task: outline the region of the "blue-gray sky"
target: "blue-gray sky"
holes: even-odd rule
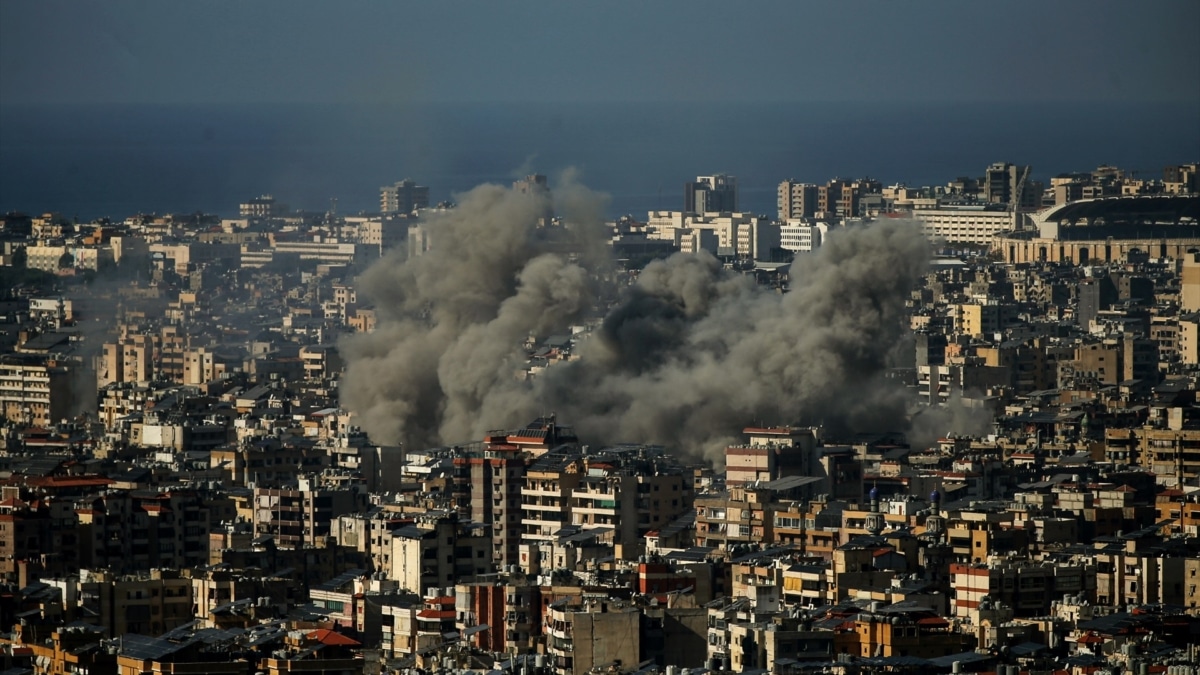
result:
[[[1086,0],[802,2],[797,0],[542,2],[309,2],[107,2],[4,0],[0,4],[0,103],[164,102],[168,103],[347,102],[400,104],[411,101],[628,101],[632,100],[859,101],[1200,101],[1200,2],[1193,0],[1122,1]]]

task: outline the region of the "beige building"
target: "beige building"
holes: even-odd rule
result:
[[[1200,312],[1200,252],[1196,253],[1189,252],[1181,257],[1180,270],[1181,283],[1180,308],[1181,312]]]
[[[0,405],[4,418],[12,422],[32,424],[38,426],[50,426],[68,418],[74,413],[77,398],[73,380],[75,366],[64,362],[38,357],[11,354],[0,356]]]
[[[1178,354],[1181,362],[1188,365],[1195,365],[1200,364],[1200,315],[1190,314],[1179,318]]]
[[[383,214],[410,213],[418,209],[429,208],[429,187],[418,185],[412,180],[407,178],[390,186],[381,187],[381,194],[380,209]]]
[[[787,180],[780,183],[777,189],[777,207],[779,220],[784,221],[792,219],[811,218],[817,211],[818,186],[814,184],[804,183],[792,180]]]
[[[1126,551],[1102,552],[1095,554],[1093,563],[1095,567],[1095,601],[1099,606],[1157,604],[1184,606],[1194,613],[1200,604],[1200,592],[1196,575],[1200,565],[1200,560],[1148,551],[1142,552],[1135,550],[1136,541],[1128,541]]]
[[[308,479],[300,478],[297,487],[291,489],[255,488],[254,527],[258,536],[270,535],[280,547],[299,548],[309,546],[324,547],[332,537],[332,523],[339,516],[356,510],[362,506],[364,495],[356,489],[329,489],[316,486]]]
[[[569,509],[572,499],[572,494],[579,486],[582,463],[578,451],[566,450],[548,452],[526,468],[524,485],[521,489],[522,542],[551,541],[556,533],[569,523]]]
[[[26,246],[26,264],[27,268],[53,273],[58,273],[64,255],[68,252],[68,247],[64,245],[43,245]]]
[[[400,588],[423,595],[428,589],[452,587],[457,579],[489,573],[493,568],[493,560],[491,556],[492,540],[487,527],[475,523],[461,522],[452,514],[431,514],[418,518],[416,523],[393,531],[391,539],[392,550],[387,578],[399,582]]]
[[[1183,259],[1193,249],[1200,249],[1200,225],[1197,221],[1200,197],[1194,196],[1153,195],[1082,200],[1048,208],[1030,216],[1036,231],[997,236],[992,247],[1007,263],[1048,262],[1071,262],[1081,265],[1125,261],[1135,254],[1156,258]]]
[[[689,478],[681,473],[657,473],[640,470],[632,465],[617,469],[588,465],[588,472],[581,477],[578,487],[572,491],[569,510],[571,523],[585,529],[612,528],[616,555],[623,559],[632,559],[640,555],[644,546],[643,536],[650,531],[667,525],[692,508],[692,487]]]
[[[986,246],[991,245],[995,236],[1000,233],[1020,229],[1024,222],[1024,217],[1020,214],[1014,214],[1007,209],[981,205],[976,207],[917,209],[912,210],[912,218],[920,222],[926,235],[932,239],[941,239],[955,243],[967,243]]]
[[[716,238],[717,249],[710,252],[759,259],[766,258],[772,248],[780,246],[780,227],[764,217],[749,213],[723,212],[691,213],[674,211],[650,211],[647,217],[648,238],[674,242],[675,247],[706,248],[710,245],[709,235],[697,235],[697,231],[711,232]]]
[[[177,570],[155,570],[144,573],[117,576],[107,571],[82,571],[79,580],[77,602],[95,616],[98,624],[105,627],[110,635],[122,635],[133,633],[144,635],[158,635],[189,622],[193,617],[192,581]]]
[[[612,668],[620,670],[636,667],[640,660],[641,646],[641,613],[637,608],[609,600],[574,604],[564,600],[549,606],[546,618],[547,652],[551,657],[553,670],[559,675],[584,675],[596,669],[605,670]]]
[[[150,336],[142,335],[131,335],[119,342],[104,344],[97,371],[98,383],[101,387],[113,382],[128,383],[145,383],[154,379],[153,365],[154,345]]]

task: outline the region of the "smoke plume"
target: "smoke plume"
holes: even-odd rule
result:
[[[371,268],[360,281],[360,291],[376,301],[380,319],[377,331],[348,339],[343,346],[349,365],[342,387],[343,402],[377,441],[418,446],[481,438],[488,429],[512,428],[551,410],[591,442],[654,442],[711,458],[745,426],[760,423],[820,424],[833,432],[906,429],[906,395],[883,379],[890,351],[906,331],[905,301],[927,268],[930,249],[919,227],[907,221],[888,221],[834,232],[819,253],[798,257],[792,266],[790,291],[784,294],[756,285],[750,277],[727,271],[710,254],[680,255],[651,263],[613,305],[598,330],[578,347],[579,359],[551,367],[530,382],[514,376],[525,361],[524,338],[559,331],[584,316],[596,302],[598,289],[590,273],[599,241],[597,196],[576,185],[566,191],[577,215],[569,235],[571,245],[588,253],[577,262],[563,254],[558,240],[532,225],[545,206],[545,196],[520,194],[486,185],[463,196],[460,207],[428,224],[434,237],[430,253],[409,259],[390,257]]]
[[[486,184],[462,195],[460,206],[432,217],[426,224],[431,242],[429,252],[410,257],[401,249],[375,264],[359,280],[359,291],[375,302],[379,323],[375,332],[351,336],[341,344],[349,365],[341,389],[343,405],[357,413],[360,423],[376,441],[422,447],[444,439],[465,440],[488,425],[478,414],[489,395],[511,383],[525,356],[522,344],[529,335],[542,336],[564,329],[592,307],[596,285],[582,265],[593,262],[585,254],[577,262],[567,253],[592,250],[597,223],[587,222],[568,228],[536,228],[535,223],[547,210],[549,195],[542,193],[524,193]],[[559,208],[567,214],[579,210],[574,201],[601,201],[603,197],[570,184],[561,191],[570,197]]]

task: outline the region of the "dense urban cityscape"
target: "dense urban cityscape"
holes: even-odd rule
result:
[[[678,210],[604,220],[601,196],[573,181],[536,175],[431,204],[429,187],[408,178],[382,188],[378,213],[299,212],[268,195],[240,203],[237,216],[138,213],[83,223],[56,213],[4,215],[0,221],[0,478],[0,674],[37,673],[661,673],[1196,673],[1200,653],[1200,165],[1171,165],[1154,175],[1108,166],[1036,181],[1030,167],[1001,161],[938,186],[887,185],[873,178],[780,182],[776,215],[742,212],[735,175],[704,175],[684,184]]]

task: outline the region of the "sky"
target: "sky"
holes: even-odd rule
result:
[[[0,104],[172,103],[177,104],[335,103],[402,104],[413,102],[794,101],[1008,102],[1131,101],[1198,103],[1200,94],[1200,3],[1195,0],[1112,1],[1108,0],[1007,0],[1003,2],[732,0],[561,2],[430,1],[380,2],[343,1],[165,2],[3,0],[0,4]]]

